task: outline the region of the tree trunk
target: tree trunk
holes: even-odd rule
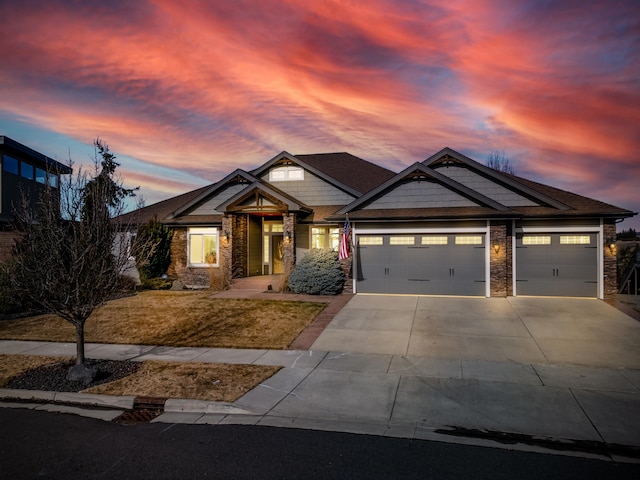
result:
[[[83,365],[85,362],[85,356],[84,333],[84,321],[75,323],[76,331],[76,365]]]

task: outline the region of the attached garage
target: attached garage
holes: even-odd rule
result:
[[[532,234],[518,233],[516,237],[516,295],[598,297],[598,233],[538,233]]]
[[[366,234],[356,236],[355,268],[356,272],[356,291],[361,293],[448,295],[486,296],[486,239],[484,233],[462,234],[441,233],[437,234],[399,234]]]

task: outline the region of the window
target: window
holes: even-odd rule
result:
[[[359,245],[367,246],[368,245],[383,245],[383,237],[381,236],[362,236],[358,238]]]
[[[337,251],[339,248],[340,235],[339,233],[340,229],[336,227],[311,227],[311,244],[310,248],[314,249],[329,250]]]
[[[415,243],[415,237],[413,236],[391,236],[390,239],[390,245],[414,245]]]
[[[424,245],[447,245],[448,243],[448,237],[446,236],[423,236],[421,240],[421,244]]]
[[[589,245],[591,239],[589,235],[560,235],[560,245]]]
[[[46,180],[46,172],[40,168],[36,168],[35,171],[36,172],[35,177],[36,182],[43,184],[45,184]]]
[[[523,236],[522,241],[522,245],[551,245],[551,236],[543,235],[539,235],[535,236],[531,235],[526,235],[528,236]]]
[[[218,266],[218,259],[219,255],[218,248],[218,228],[189,228],[188,233],[188,252],[189,264],[192,266]]]
[[[269,181],[287,181],[304,180],[304,171],[301,167],[293,166],[282,166],[271,169],[269,173]]]
[[[58,188],[58,180],[59,180],[57,175],[49,173],[47,176],[48,185],[53,188]]]
[[[34,168],[31,164],[24,162],[20,162],[20,173],[22,177],[31,180],[35,179],[34,178]]]
[[[18,175],[19,171],[19,161],[16,159],[7,155],[3,155],[3,171],[17,175]]]
[[[482,236],[480,235],[468,235],[464,236],[456,236],[455,239],[455,244],[458,245],[482,245]]]

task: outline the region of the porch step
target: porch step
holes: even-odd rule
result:
[[[272,290],[276,290],[280,287],[281,275],[264,275],[262,276],[256,276],[233,279],[232,285],[231,289],[246,290],[256,290],[265,291],[269,290],[270,285]]]

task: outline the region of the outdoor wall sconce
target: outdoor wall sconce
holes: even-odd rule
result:
[[[225,230],[224,232],[224,236],[226,241],[230,241],[229,240],[230,235],[228,230]]]
[[[290,240],[291,237],[291,233],[288,229],[285,233],[285,238],[288,240]]]
[[[616,239],[611,238],[609,239],[608,239],[606,243],[608,244],[609,249],[611,253],[614,253],[616,245],[615,240]]]
[[[495,253],[498,254],[500,251],[500,245],[498,244],[494,244],[493,247]]]

